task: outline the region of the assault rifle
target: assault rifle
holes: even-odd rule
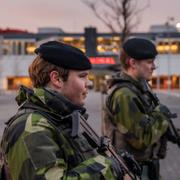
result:
[[[159,106],[160,112],[161,112],[167,117],[169,125],[167,133],[166,132],[167,138],[168,140],[178,145],[179,149],[180,147],[180,135],[179,131],[180,132],[175,126],[172,120],[172,119],[177,118],[177,114],[176,113],[172,113],[168,107],[164,105],[161,104],[159,100],[159,99],[155,93],[154,94],[146,81],[145,84],[145,85],[147,89],[147,91],[152,98],[153,101],[155,106]]]
[[[167,117],[169,125],[167,133],[167,136],[168,140],[178,145],[179,149],[180,147],[180,133],[179,135],[178,130],[175,126],[172,120],[173,118],[177,118],[177,114],[175,113],[171,113],[171,112],[167,106],[162,105],[161,107],[160,105],[160,111]]]
[[[130,180],[136,180],[140,179],[139,177],[141,174],[141,169],[137,162],[133,159],[133,157],[129,155],[125,155],[124,158],[124,159],[119,155],[116,152],[110,142],[108,138],[104,137],[100,137],[88,123],[86,119],[77,111],[76,111],[72,113],[72,126],[76,127],[74,128],[72,128],[72,134],[70,135],[74,136],[78,135],[78,132],[82,131],[86,138],[92,142],[97,148],[99,152],[103,152],[109,157],[111,157],[117,161],[119,166],[123,171],[124,177],[127,175],[132,179]],[[81,130],[79,129],[82,128]],[[125,161],[126,159],[126,163]]]

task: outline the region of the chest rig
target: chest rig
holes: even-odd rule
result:
[[[136,94],[136,95],[139,99],[142,105],[141,106],[137,104],[140,109],[142,113],[147,113],[147,114],[153,111],[153,110],[156,106],[155,100],[156,96],[153,93],[149,87],[149,86],[146,81],[142,81],[141,84],[137,84],[130,82],[132,81],[120,79],[116,79],[113,83],[113,84],[108,92],[108,97],[107,95],[106,103],[107,107],[110,107],[110,102],[112,97],[116,91],[117,90],[125,87],[129,89]]]
[[[104,113],[104,119],[106,130],[105,134],[112,140],[112,144],[118,149],[124,148],[130,152],[134,154],[138,161],[139,160],[144,160],[154,158],[159,158],[159,152],[161,148],[161,142],[158,142],[153,145],[145,150],[137,150],[133,148],[126,143],[126,135],[123,134],[119,132],[116,125],[113,120],[114,116],[111,105],[112,98],[114,94],[118,89],[123,88],[125,87],[129,89],[138,97],[136,102],[135,102],[141,112],[141,113],[149,115],[153,112],[154,109],[157,105],[157,99],[156,95],[152,92],[147,82],[143,81],[139,84],[134,83],[129,80],[121,79],[120,78],[115,80],[110,89],[108,92],[108,95],[106,99],[106,105]]]

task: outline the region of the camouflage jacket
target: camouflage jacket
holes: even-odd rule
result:
[[[112,169],[112,163],[110,159],[98,153],[95,147],[92,147],[87,138],[81,133],[76,137],[71,137],[72,124],[68,118],[71,113],[75,110],[78,110],[83,116],[85,112],[84,108],[73,105],[66,99],[59,94],[46,89],[34,89],[32,90],[22,87],[16,99],[20,108],[24,113],[19,113],[7,122],[7,127],[4,132],[1,144],[10,173],[13,180],[31,180],[35,179],[50,180],[56,180],[65,179],[63,180],[90,179],[121,179],[116,177],[116,173]],[[29,111],[29,107],[37,107],[51,116],[49,119],[45,116],[37,111]],[[54,119],[56,126],[50,123],[54,116]]]
[[[142,161],[146,161],[155,158],[159,158],[160,156],[162,146],[160,140],[163,135],[166,131],[168,126],[167,117],[162,114],[159,110],[159,106],[156,106],[142,84],[143,83],[133,80],[129,75],[123,74],[116,76],[112,82],[112,86],[110,90],[109,94],[107,98],[105,112],[105,125],[106,133],[112,140],[114,146],[118,149],[125,149],[135,156],[136,160]],[[162,155],[164,158],[165,154]]]

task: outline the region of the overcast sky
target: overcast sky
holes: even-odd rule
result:
[[[89,9],[83,4],[81,0],[1,0],[0,7],[0,28],[16,28],[25,29],[33,32],[37,32],[38,27],[43,27],[48,26],[55,27],[59,27],[68,32],[84,32],[84,27],[93,26],[97,27],[98,32],[108,32],[108,30],[93,14],[90,9]],[[180,0],[150,0],[150,7],[143,12],[141,16],[141,22],[137,29],[133,30],[135,31],[144,32],[149,30],[149,26],[155,24],[164,24],[167,19],[167,17],[171,16],[175,19],[173,23],[175,24],[180,21]],[[136,0],[143,2],[146,0]]]

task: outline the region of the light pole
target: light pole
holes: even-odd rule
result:
[[[173,17],[168,17],[166,22],[165,24],[167,29],[166,33],[167,31],[167,36],[166,34],[167,38],[168,44],[167,54],[168,52],[167,57],[167,67],[168,81],[167,80],[168,86],[168,93],[172,92],[170,91],[171,89],[171,71],[170,71],[171,69],[170,64],[171,66],[170,62],[171,48],[170,33],[171,32],[170,25],[172,21],[173,23],[174,19]]]

